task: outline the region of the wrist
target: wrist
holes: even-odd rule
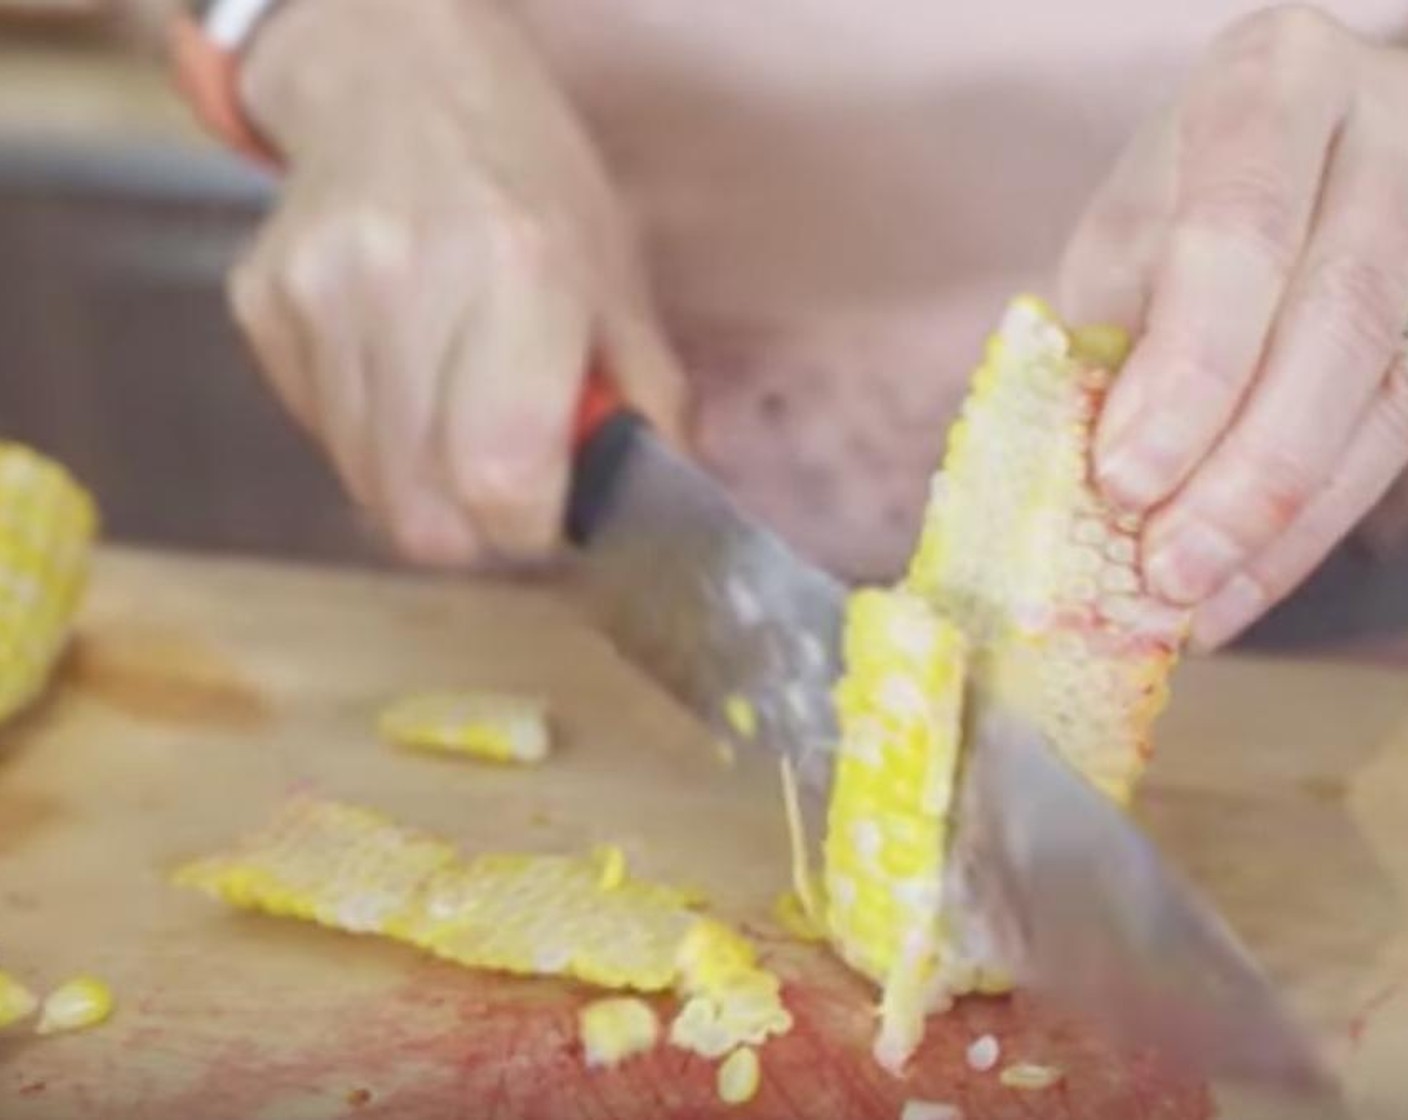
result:
[[[339,132],[336,123],[344,120],[360,130],[383,118],[395,122],[398,113],[383,110],[419,100],[430,104],[447,81],[462,84],[465,76],[483,70],[478,57],[490,49],[485,34],[494,35],[498,15],[478,0],[288,0],[260,29],[242,59],[238,87],[240,101],[254,126],[290,157]]]

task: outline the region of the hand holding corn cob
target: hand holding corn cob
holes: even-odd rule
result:
[[[1287,6],[1239,22],[1214,45],[1176,105],[1137,137],[1095,198],[1069,247],[1063,272],[1064,312],[1080,322],[1114,322],[1143,330],[1101,422],[1096,462],[1102,487],[1123,508],[1152,515],[1143,538],[1152,589],[1175,602],[1199,606],[1193,635],[1202,646],[1215,646],[1234,635],[1295,586],[1377,502],[1408,464],[1408,369],[1403,352],[1408,313],[1408,109],[1408,51],[1365,40],[1309,7]]]

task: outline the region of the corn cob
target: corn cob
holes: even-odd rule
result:
[[[848,673],[835,692],[842,739],[829,809],[825,856],[827,926],[844,960],[884,987],[876,1058],[889,1069],[898,1069],[919,1041],[939,967],[941,882],[960,737],[966,644],[960,632],[919,597],[907,592],[862,590],[848,604],[844,654]]]
[[[845,647],[846,674],[835,691],[841,734],[825,844],[828,932],[843,959],[884,987],[876,1057],[892,1071],[901,1067],[921,1037],[924,1016],[958,994],[1004,990],[1009,985],[984,938],[981,916],[966,913],[955,882],[943,880],[944,849],[950,840],[953,780],[961,761],[961,707],[965,679],[1030,718],[1097,787],[1121,803],[1128,799],[1149,755],[1149,730],[1166,697],[1166,683],[1186,626],[1186,616],[1146,594],[1136,565],[1140,521],[1111,511],[1088,482],[1093,423],[1127,343],[1117,331],[1066,331],[1039,300],[1013,302],[976,375],[934,483],[917,551],[902,586],[894,591],[862,590],[849,603]]]
[[[7,719],[31,703],[43,689],[64,646],[86,582],[98,516],[91,498],[60,465],[21,444],[0,441],[0,719]]]
[[[493,693],[426,693],[407,697],[388,706],[379,717],[380,734],[394,744],[413,748],[464,754],[501,762],[540,762],[549,754],[550,738],[545,701],[539,698]]]
[[[1166,700],[1167,679],[1187,626],[1186,614],[1147,595],[1138,568],[1139,517],[1115,514],[1088,482],[1094,421],[1126,346],[1110,331],[1067,332],[1042,302],[1025,297],[1013,302],[973,381],[971,392],[950,434],[942,469],[935,479],[918,549],[906,585],[960,625],[975,649],[975,675],[993,696],[1023,712],[1046,731],[1062,754],[1110,797],[1126,802],[1148,758],[1151,726]]]
[[[674,1044],[718,1057],[741,1044],[755,1045],[792,1027],[776,978],[756,964],[750,943],[729,928],[697,913],[689,893],[629,877],[619,850],[608,846],[586,856],[485,854],[466,861],[447,843],[401,827],[367,809],[301,798],[288,803],[271,824],[227,853],[192,862],[176,870],[173,880],[239,907],[309,920],[347,932],[380,934],[469,967],[529,975],[563,975],[607,988],[654,992],[673,988],[686,1000],[670,1034]]]

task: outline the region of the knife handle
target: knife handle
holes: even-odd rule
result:
[[[613,383],[599,368],[593,367],[586,380],[573,429],[573,471],[566,505],[565,532],[570,543],[580,546],[587,544],[613,494],[634,438],[644,424],[643,418],[629,407]]]

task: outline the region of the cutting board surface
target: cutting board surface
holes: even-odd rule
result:
[[[380,1117],[402,1120],[605,1120],[643,1117],[894,1118],[910,1096],[955,1102],[967,1120],[1195,1120],[1213,1109],[1202,1089],[1173,1083],[1023,1000],[973,1001],[934,1021],[912,1076],[895,1082],[869,1059],[873,995],[820,949],[789,943],[767,920],[773,898],[787,883],[786,843],[774,774],[762,767],[724,768],[704,735],[547,592],[499,585],[426,581],[112,551],[103,555],[75,647],[49,700],[0,737],[0,964],[42,987],[82,970],[110,980],[120,1008],[104,1028],[54,1039],[0,1036],[0,1117],[189,1120]],[[168,869],[263,822],[283,795],[299,789],[367,805],[459,841],[468,850],[578,851],[606,839],[623,845],[634,872],[704,889],[715,911],[749,928],[783,978],[798,1028],[764,1049],[764,1088],[749,1106],[727,1110],[714,1099],[712,1066],[670,1048],[607,1073],[582,1068],[574,1012],[591,993],[556,982],[492,977],[427,959],[401,947],[225,909],[165,884]],[[1161,757],[1142,804],[1150,828],[1227,912],[1324,1036],[1366,1118],[1403,1116],[1408,1105],[1408,915],[1408,675],[1338,666],[1222,660],[1185,666],[1160,737]],[[374,737],[377,707],[407,690],[441,687],[529,689],[552,699],[560,749],[547,766],[524,770],[396,752]],[[964,1066],[966,1044],[985,1031],[998,1035],[1007,1056],[1063,1065],[1066,1082],[1041,1096],[1010,1091]]]

